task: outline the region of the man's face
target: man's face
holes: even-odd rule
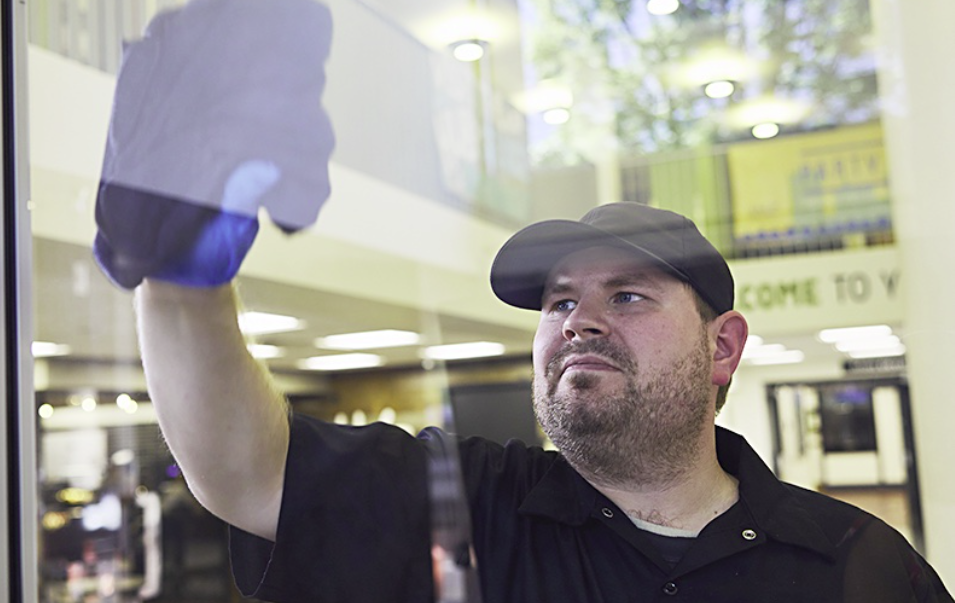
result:
[[[689,288],[678,280],[639,261],[631,252],[609,247],[595,247],[569,255],[554,268],[545,286],[541,317],[534,345],[534,409],[545,431],[573,465],[589,479],[603,485],[644,484],[674,479],[698,452],[701,432],[712,423],[713,406],[712,359],[710,340]]]

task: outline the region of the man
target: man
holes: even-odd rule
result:
[[[578,222],[558,220],[535,224],[514,235],[500,251],[490,274],[494,291],[505,303],[541,312],[534,344],[534,407],[542,426],[562,452],[548,452],[513,441],[503,447],[474,437],[458,444],[485,602],[602,601],[806,601],[841,602],[952,601],[934,571],[892,528],[862,510],[778,481],[741,437],[713,426],[748,333],[744,317],[733,309],[733,281],[724,259],[684,216],[625,202],[597,207]],[[426,429],[417,439],[386,425],[346,428],[288,414],[282,395],[248,353],[236,323],[235,298],[231,287],[187,288],[148,278],[138,290],[141,343],[149,387],[165,436],[199,502],[234,526],[232,546],[235,577],[245,593],[273,601],[431,601],[433,596],[425,442],[439,435]]]

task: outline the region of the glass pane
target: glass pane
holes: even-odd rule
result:
[[[880,53],[915,51],[892,37],[903,24],[880,15],[866,0],[603,2],[523,0],[431,1],[328,0],[333,31],[326,63],[315,47],[263,69],[305,21],[273,28],[277,7],[238,36],[239,21],[201,19],[205,7],[225,11],[218,0],[30,0],[29,30],[30,157],[34,298],[41,601],[226,601],[241,597],[230,572],[227,525],[197,502],[161,430],[141,361],[133,294],[108,280],[93,257],[98,218],[129,247],[149,248],[157,231],[137,210],[96,209],[109,194],[184,217],[153,248],[169,254],[147,274],[183,277],[181,260],[198,232],[229,221],[217,236],[256,236],[237,277],[243,337],[297,414],[352,427],[384,422],[412,434],[433,425],[502,444],[512,437],[549,450],[556,448],[533,418],[533,348],[539,313],[506,307],[488,287],[488,272],[500,246],[521,227],[546,219],[576,220],[595,207],[616,201],[667,209],[688,216],[728,261],[735,280],[735,308],[748,319],[750,337],[717,424],[740,433],[781,478],[870,508],[912,541],[950,583],[955,577],[955,528],[940,465],[948,440],[936,430],[951,425],[933,363],[946,355],[947,310],[924,300],[935,297],[929,259],[955,251],[943,236],[913,236],[912,185],[935,158],[907,159],[915,132],[931,142],[929,124],[900,128],[892,70],[879,63]],[[313,145],[330,141],[316,103],[295,105],[299,88],[277,83],[287,74],[304,73],[301,89],[326,82],[320,101],[334,128],[330,196],[314,225],[287,207],[320,206],[325,160]],[[167,355],[171,364],[201,349],[202,338],[186,333]],[[140,143],[140,161],[121,165],[117,150]],[[908,71],[897,77],[924,95],[925,80]],[[454,463],[427,474],[457,484]],[[168,386],[190,393],[174,376],[152,385],[152,394]],[[196,409],[219,408],[220,400],[194,399]],[[950,190],[939,183],[928,199],[948,199]],[[233,51],[243,62],[205,63]],[[153,47],[137,43],[150,22]],[[220,411],[222,426],[234,425],[229,406]],[[260,0],[233,1],[231,8],[260,6]],[[307,185],[282,189],[297,174]],[[275,0],[274,7],[317,5]],[[927,316],[946,328],[927,328]]]

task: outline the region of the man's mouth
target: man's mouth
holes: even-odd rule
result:
[[[572,356],[562,363],[560,374],[561,376],[568,373],[584,371],[619,371],[620,369],[611,361],[601,356],[587,354],[589,355]]]

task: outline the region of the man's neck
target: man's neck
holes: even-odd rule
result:
[[[738,481],[720,467],[714,451],[680,476],[664,483],[617,485],[602,485],[588,479],[591,484],[631,517],[649,523],[695,533],[699,533],[708,523],[727,510],[738,500]]]

